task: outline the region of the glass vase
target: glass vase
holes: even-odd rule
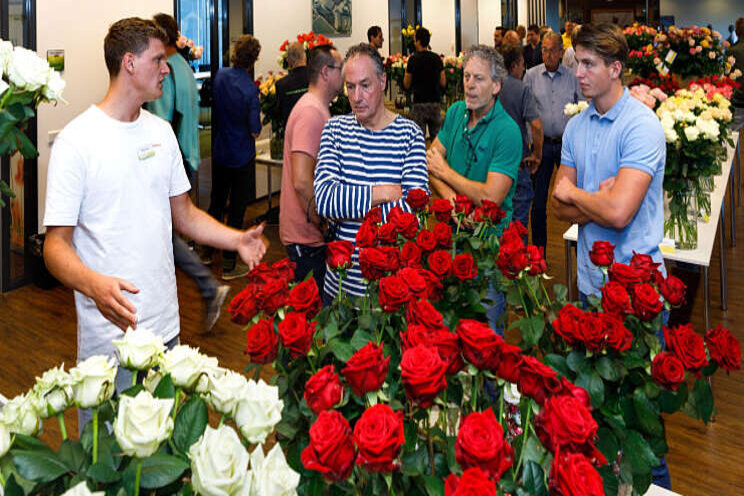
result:
[[[707,221],[711,213],[711,193],[712,189],[709,189],[708,179],[710,179],[710,184],[713,184],[713,178],[700,177],[692,189],[696,198],[699,216]]]
[[[674,239],[676,248],[683,250],[695,250],[698,245],[698,214],[697,195],[696,190],[691,187],[684,191],[679,191],[671,193],[669,204],[669,216],[665,221],[665,235]]]

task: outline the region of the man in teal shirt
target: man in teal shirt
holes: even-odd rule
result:
[[[179,37],[178,24],[172,16],[162,13],[154,16],[153,20],[166,34],[168,41],[166,48],[167,62],[170,73],[165,76],[162,85],[163,94],[160,99],[150,102],[147,106],[149,111],[171,123],[177,138],[187,176],[193,188],[194,177],[198,172],[200,157],[198,133],[199,97],[194,74],[187,62],[177,50],[176,43]],[[174,231],[173,236],[174,263],[197,282],[205,302],[205,314],[204,329],[207,333],[213,328],[219,316],[221,307],[225,300],[230,286],[218,284],[211,271]]]
[[[505,111],[498,98],[506,72],[501,55],[493,48],[483,45],[471,47],[466,53],[463,65],[465,100],[457,102],[448,109],[443,125],[427,154],[427,160],[432,190],[443,198],[453,201],[457,194],[465,195],[479,205],[482,200],[489,200],[498,204],[507,215],[497,227],[498,236],[512,219],[512,200],[516,187],[519,166],[522,158],[522,137],[519,127]],[[503,334],[503,326],[496,324],[505,308],[504,294],[491,288],[487,297],[495,303],[486,309],[491,328]]]

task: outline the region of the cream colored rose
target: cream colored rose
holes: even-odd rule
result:
[[[281,414],[283,407],[283,401],[278,398],[278,387],[267,385],[262,379],[257,383],[249,379],[244,397],[238,403],[235,413],[235,421],[244,437],[252,444],[263,443],[268,435],[273,431],[275,426],[281,419]]]
[[[64,364],[62,366],[45,371],[41,377],[37,378],[36,383],[32,391],[33,400],[39,415],[43,418],[51,417],[63,412],[72,404],[73,400],[72,380],[69,374],[64,371]]]
[[[2,70],[3,75],[7,73],[8,67],[12,58],[13,50],[13,46],[11,42],[0,39],[0,70]]]
[[[155,399],[148,391],[142,390],[135,397],[127,396],[122,396],[119,401],[119,407],[114,426],[114,433],[117,441],[125,455],[140,458],[147,458],[156,452],[162,442],[168,438],[173,431],[174,423],[170,413],[174,403],[174,399]]]
[[[248,387],[248,382],[242,374],[232,371],[223,369],[212,372],[207,375],[209,379],[209,386],[208,391],[204,396],[205,401],[216,411],[234,419],[238,402],[247,395]]]
[[[188,454],[191,464],[192,476],[191,481],[197,493],[204,496],[227,496],[238,495],[249,496],[251,492],[251,479],[248,467],[250,457],[235,431],[229,426],[223,425],[216,429],[207,426],[201,438],[190,447]]]
[[[147,375],[143,381],[143,387],[150,392],[154,394],[154,392],[163,376],[159,370],[149,369]]]
[[[3,423],[10,432],[29,436],[33,436],[41,430],[42,422],[32,401],[27,395],[18,395],[5,404],[0,413],[0,423]]]
[[[117,369],[115,358],[101,355],[94,355],[79,364],[69,372],[73,382],[73,390],[75,402],[80,408],[91,408],[99,405],[113,396],[115,389],[115,380]]]
[[[689,127],[685,127],[684,132],[687,139],[687,140],[691,142],[696,140],[699,136],[699,131],[697,127],[693,126],[687,126]]]
[[[38,56],[35,52],[22,47],[16,46],[13,50],[12,56],[8,66],[8,76],[10,81],[17,87],[30,91],[35,91],[46,85],[49,79],[49,75],[51,70],[47,61]]]
[[[91,492],[87,486],[86,482],[82,481],[62,494],[62,496],[103,496],[106,494],[103,492]]]
[[[166,348],[161,337],[157,336],[149,329],[145,328],[141,328],[134,330],[130,327],[126,332],[123,339],[111,341],[117,349],[121,366],[130,370],[144,370],[149,369],[159,363],[161,357]]]
[[[5,92],[9,87],[8,82],[7,84],[4,80],[0,79],[0,95],[4,94]]]
[[[251,454],[251,470],[253,481],[252,496],[287,496],[296,495],[296,490],[299,484],[300,478],[300,474],[291,469],[287,463],[283,452],[278,442],[265,457],[262,446],[257,446]]]
[[[44,87],[42,93],[47,100],[67,103],[65,99],[62,96],[62,92],[66,85],[66,83],[58,72],[54,70],[50,70],[49,77],[47,83]]]
[[[10,447],[11,441],[11,435],[10,431],[8,427],[4,422],[0,422],[0,458],[2,458],[8,451]]]
[[[193,388],[197,380],[207,369],[217,367],[218,363],[216,358],[206,356],[200,353],[198,348],[194,348],[184,345],[179,345],[165,353],[161,362],[161,373],[170,373],[174,385],[189,390]]]

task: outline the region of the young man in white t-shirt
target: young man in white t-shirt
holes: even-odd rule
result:
[[[226,227],[193,205],[188,195],[189,186],[175,135],[167,122],[141,109],[142,103],[160,98],[162,91],[162,81],[168,73],[164,43],[165,35],[152,21],[136,18],[122,19],[111,26],[104,43],[105,58],[110,77],[110,84],[104,100],[88,109],[68,124],[56,139],[50,159],[44,224],[47,228],[44,256],[50,272],[64,284],[74,289],[78,319],[78,362],[96,354],[114,354],[112,339],[119,338],[127,327],[148,327],[168,342],[174,342],[179,333],[179,317],[171,235],[172,227],[199,243],[237,252],[251,268],[260,261],[267,248],[261,226],[245,232]]]

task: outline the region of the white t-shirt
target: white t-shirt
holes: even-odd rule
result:
[[[113,119],[93,105],[63,128],[52,149],[49,167],[44,226],[74,226],[73,247],[85,265],[96,272],[127,280],[140,290],[138,294],[124,293],[137,309],[138,326],[150,328],[167,342],[179,334],[179,318],[171,233],[172,225],[169,198],[190,190],[175,135],[167,122],[142,109],[135,122],[124,122]],[[122,331],[103,317],[93,300],[76,291],[75,296],[78,321],[78,361],[98,353],[113,354],[112,340],[123,335]]]

